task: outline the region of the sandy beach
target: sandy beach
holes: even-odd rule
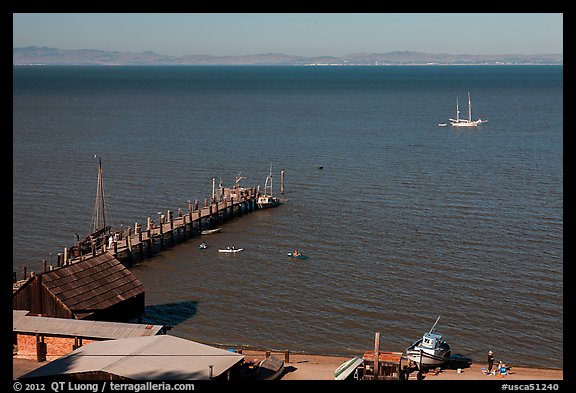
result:
[[[470,367],[462,369],[460,373],[456,370],[448,369],[441,370],[437,375],[434,371],[422,374],[423,380],[471,380],[492,381],[519,380],[563,380],[563,369],[546,369],[540,368],[518,367],[513,366],[508,370],[508,374],[504,377],[483,374],[481,369],[487,365],[480,363],[473,363]],[[280,380],[334,380],[334,372],[336,368],[351,357],[328,356],[308,354],[298,354],[290,353],[289,358],[289,362],[285,364],[285,371]],[[246,361],[259,361],[265,359],[265,352],[259,351],[243,351]],[[410,375],[409,380],[417,380],[417,373],[415,372]],[[272,354],[284,360],[284,354]]]

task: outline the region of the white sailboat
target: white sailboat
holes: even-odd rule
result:
[[[482,123],[488,122],[485,120],[480,119],[472,121],[471,112],[471,103],[470,94],[468,91],[468,119],[461,119],[459,116],[460,111],[459,110],[458,97],[456,103],[456,119],[449,118],[451,126],[456,127],[475,127]]]

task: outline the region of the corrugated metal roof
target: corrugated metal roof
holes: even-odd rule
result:
[[[39,334],[52,336],[100,339],[104,340],[148,336],[154,336],[164,327],[161,325],[153,325],[95,321],[45,317],[31,316],[27,316],[28,311],[13,310],[13,332],[18,333]]]
[[[107,253],[69,265],[42,274],[42,284],[67,307],[78,316],[82,317],[95,311],[105,309],[122,301],[145,292],[143,285],[134,275],[115,258]]]
[[[131,338],[90,343],[21,377],[24,378],[46,377],[65,374],[73,374],[100,371],[135,380],[209,380],[210,366],[213,366],[212,377],[217,377],[242,360],[244,356],[239,354],[169,335],[160,335],[151,337]]]

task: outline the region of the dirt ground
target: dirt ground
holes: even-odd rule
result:
[[[543,369],[523,367],[512,367],[508,370],[508,374],[504,377],[482,374],[482,368],[487,366],[484,364],[472,364],[470,367],[464,368],[459,373],[457,369],[443,369],[437,374],[434,372],[422,373],[423,380],[483,380],[493,381],[516,380],[563,380],[563,369]],[[297,354],[289,353],[289,362],[285,364],[285,371],[280,380],[334,380],[334,373],[335,369],[351,357],[345,357],[327,356],[319,355]],[[244,351],[245,360],[257,362],[265,358],[265,352],[253,351]],[[417,380],[417,371],[410,374],[409,380]],[[273,355],[284,359],[284,354],[278,354],[274,353]]]

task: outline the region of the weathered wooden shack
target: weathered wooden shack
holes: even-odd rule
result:
[[[145,291],[142,283],[120,262],[110,254],[106,253],[100,255],[45,272],[36,275],[27,280],[20,288],[13,293],[13,310],[28,310],[33,314],[51,317],[77,319],[125,322],[139,317],[144,313],[145,299]]]
[[[398,380],[402,377],[401,366],[402,352],[378,352],[378,366],[376,369],[375,358],[375,353],[372,351],[368,351],[363,354],[364,372],[363,380]]]

